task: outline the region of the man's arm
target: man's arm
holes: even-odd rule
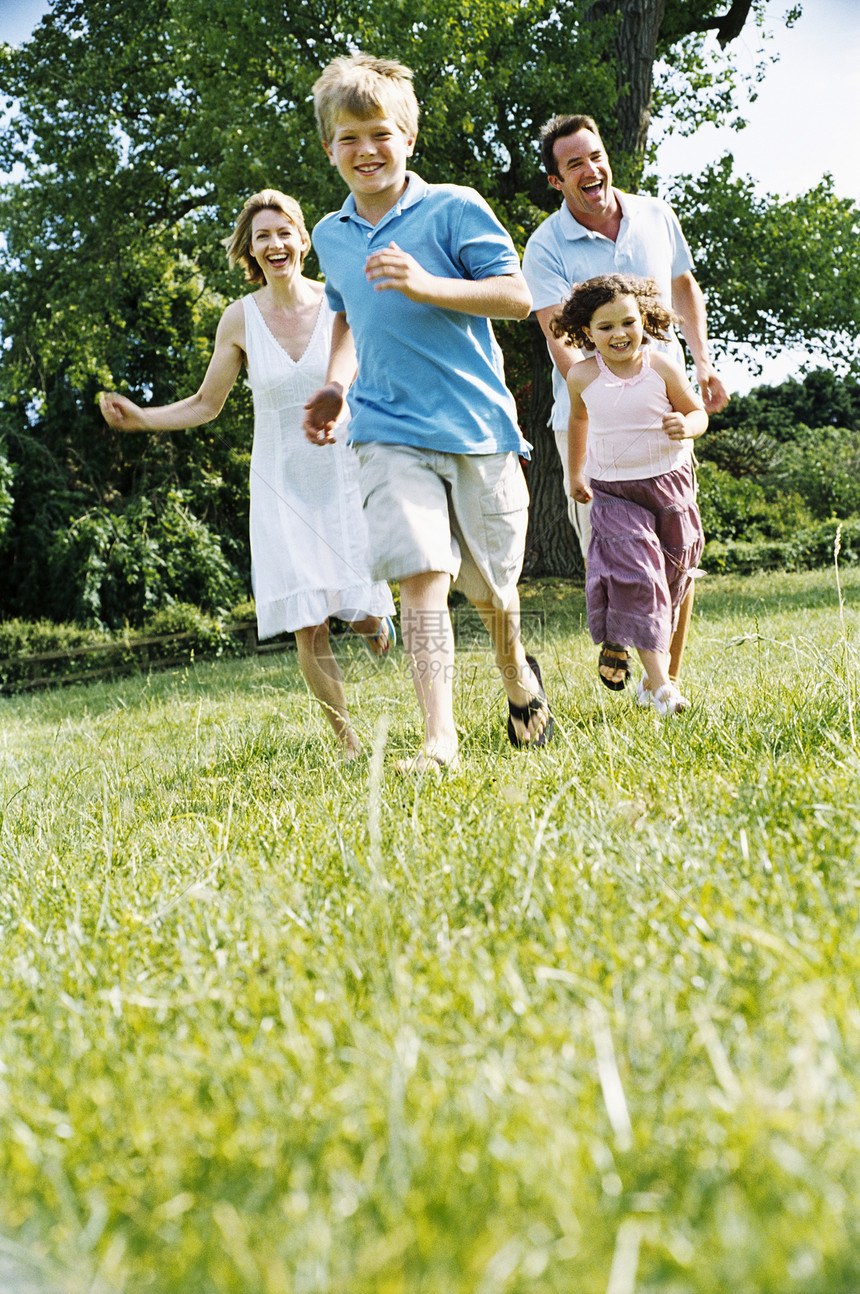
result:
[[[482,317],[502,319],[525,319],[531,311],[532,298],[521,272],[494,276],[476,280],[442,277],[429,273],[409,254],[392,242],[387,248],[370,256],[366,264],[366,276],[377,291],[397,290],[412,301]]]
[[[585,357],[582,351],[562,339],[555,337],[550,330],[550,323],[555,314],[561,309],[561,303],[535,310],[535,316],[545,336],[551,356],[562,377],[567,378],[568,373],[571,366]]]
[[[708,344],[705,300],[700,288],[691,272],[688,271],[672,280],[672,307],[681,320],[681,331],[688,346],[694,362],[697,380],[701,390],[705,409],[709,413],[717,413],[729,403],[729,397],[711,362]]]

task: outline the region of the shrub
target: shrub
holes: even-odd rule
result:
[[[50,553],[54,605],[62,608],[62,618],[96,626],[116,628],[127,622],[136,626],[157,610],[174,602],[192,604],[213,613],[233,604],[242,591],[242,581],[227,561],[216,536],[189,510],[184,492],[171,489],[160,503],[139,495],[121,514],[103,507],[92,510],[55,535]]]
[[[810,525],[813,519],[799,494],[767,490],[764,485],[747,477],[739,479],[709,461],[698,464],[699,504],[705,536],[710,541],[774,539],[790,536],[800,529]]]
[[[794,536],[778,539],[736,540],[711,540],[706,543],[701,563],[702,569],[710,573],[751,574],[765,570],[801,570],[825,567],[833,564],[836,535],[840,533],[839,562],[846,565],[860,564],[860,519],[853,519],[846,522],[826,521],[799,531]]]

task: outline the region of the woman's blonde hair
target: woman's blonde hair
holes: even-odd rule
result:
[[[332,140],[339,115],[346,113],[365,121],[379,115],[391,118],[408,138],[417,135],[420,110],[412,83],[412,70],[393,60],[381,59],[360,52],[331,61],[313,86],[314,106],[321,139],[327,144]]]
[[[253,219],[258,212],[268,210],[279,212],[298,230],[302,244],[301,261],[302,265],[311,245],[301,209],[296,200],[280,191],[272,189],[265,189],[248,198],[239,215],[232,235],[222,240],[226,248],[228,259],[231,267],[240,264],[244,269],[246,279],[255,285],[264,282],[264,274],[259,264],[250,251]]]

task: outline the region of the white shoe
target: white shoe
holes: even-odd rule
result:
[[[644,675],[640,679],[635,692],[635,700],[637,705],[643,708],[647,708],[651,705],[652,695],[650,690],[646,685],[646,676]]]
[[[658,716],[662,718],[668,718],[688,708],[689,702],[680,693],[675,685],[670,682],[650,694],[650,702]]]

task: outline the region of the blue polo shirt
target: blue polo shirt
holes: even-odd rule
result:
[[[355,340],[359,371],[348,396],[351,417],[349,439],[351,443],[378,441],[452,453],[487,454],[512,451],[527,457],[530,448],[518,429],[514,399],[505,384],[502,356],[489,319],[411,301],[398,291],[376,292],[365,276],[366,258],[394,241],[432,275],[475,280],[519,272],[519,259],[509,236],[486,203],[473,189],[451,185],[429,185],[413,173],[407,173],[408,185],[402,197],[375,227],[357,214],[351,193],[339,212],[329,213],[313,230],[313,242],[325,277],[327,298],[334,312],[345,312]]]
[[[616,273],[654,278],[658,283],[661,299],[671,309],[672,281],[693,267],[692,256],[674,212],[664,200],[645,195],[633,195],[615,189],[622,211],[621,224],[615,241],[580,224],[565,205],[542,222],[528,240],[523,257],[523,272],[532,295],[534,311],[562,303],[569,295],[573,285],[599,275]],[[567,428],[570,406],[566,381],[553,365],[553,428]],[[671,343],[653,342],[683,368],[684,358],[680,343],[673,332]]]

